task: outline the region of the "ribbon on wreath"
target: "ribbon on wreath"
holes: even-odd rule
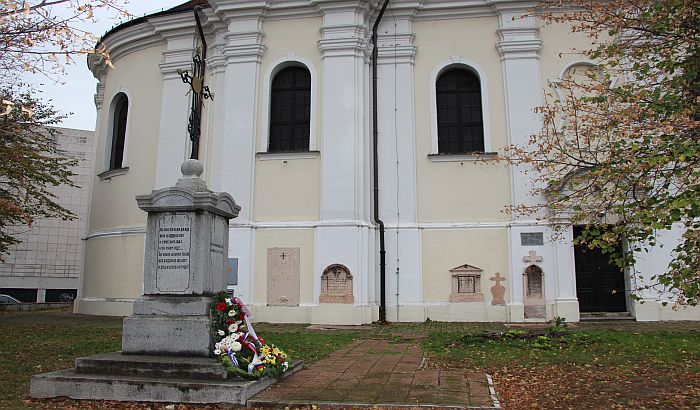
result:
[[[262,345],[259,338],[255,332],[251,322],[250,323],[251,314],[249,309],[248,309],[240,298],[234,297],[232,301],[240,307],[246,327],[248,331],[239,341],[243,347],[247,348],[252,351],[254,355],[253,358],[249,364],[247,370],[250,375],[255,368],[260,369],[264,366],[258,354],[257,347]],[[232,357],[233,362],[238,366],[238,362]],[[252,343],[247,341],[250,337]],[[229,354],[230,358],[231,354]]]

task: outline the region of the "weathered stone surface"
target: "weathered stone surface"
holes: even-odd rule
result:
[[[164,378],[140,377],[113,375],[79,374],[73,369],[68,369],[33,377],[30,386],[30,395],[35,398],[67,397],[75,399],[128,401],[168,402],[183,403],[218,403],[245,404],[247,399],[267,387],[273,381],[268,379],[262,382],[244,381],[213,380],[201,381],[193,379],[176,380]]]
[[[115,352],[76,359],[76,372],[83,374],[108,374],[128,376],[209,380],[223,380],[227,378],[227,372],[223,365],[215,358],[159,356],[135,355],[127,355],[120,352]]]
[[[210,333],[210,320],[208,316],[170,316],[148,315],[134,315],[123,319],[122,352],[128,354],[162,355],[208,357],[212,355],[212,341]]]
[[[249,399],[277,381],[266,377],[256,381],[248,381],[237,378],[224,380],[201,380],[189,378],[143,377],[130,375],[79,373],[74,369],[67,369],[35,376],[30,382],[30,397],[37,398],[69,397],[73,399],[130,401],[214,404],[218,403],[244,405]],[[295,362],[283,377],[292,375],[303,367],[303,362]]]
[[[334,264],[327,267],[324,271],[321,277],[321,290],[319,298],[319,303],[341,303],[350,304],[354,303],[353,288],[353,278],[348,268],[343,265],[338,264]]]
[[[267,297],[268,305],[281,306],[298,306],[300,298],[300,248],[276,248],[267,248],[267,270],[268,274],[267,283]]]
[[[203,296],[194,296],[190,297],[182,296],[168,296],[163,295],[159,296],[143,296],[135,301],[133,311],[134,315],[176,315],[185,316],[208,315],[211,298]]]

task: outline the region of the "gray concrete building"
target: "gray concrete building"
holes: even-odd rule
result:
[[[18,237],[22,242],[11,247],[11,251],[0,265],[0,293],[11,295],[24,302],[54,302],[71,300],[76,297],[79,286],[79,275],[82,256],[82,239],[85,232],[94,163],[94,132],[90,131],[62,128],[58,128],[57,140],[59,147],[69,155],[80,161],[72,170],[75,175],[73,181],[78,187],[59,186],[49,188],[58,198],[58,203],[76,214],[78,218],[69,222],[54,218],[38,218],[31,227],[26,226],[18,227]]]

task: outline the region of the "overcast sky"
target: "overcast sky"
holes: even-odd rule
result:
[[[76,58],[76,64],[67,67],[68,74],[60,78],[60,83],[44,78],[35,77],[29,79],[43,91],[42,98],[52,100],[52,105],[65,114],[72,113],[62,122],[61,127],[74,128],[88,130],[94,130],[95,126],[96,114],[94,100],[95,87],[97,82],[87,67],[86,57]],[[172,7],[187,1],[185,0],[130,0],[127,8],[131,14],[138,17]],[[98,15],[99,19],[98,23],[88,25],[87,29],[99,37],[121,21],[102,13],[104,15]]]

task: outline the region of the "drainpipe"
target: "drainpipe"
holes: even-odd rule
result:
[[[377,32],[379,24],[389,3],[389,0],[385,0],[372,29],[372,41],[373,45],[372,56],[372,74],[373,92],[372,96],[373,146],[373,166],[374,170],[373,179],[374,188],[373,203],[373,212],[374,222],[379,226],[380,254],[380,296],[379,319],[380,323],[386,323],[386,259],[385,236],[385,228],[384,223],[379,217],[379,194],[378,163],[378,133],[377,84],[378,36]]]

